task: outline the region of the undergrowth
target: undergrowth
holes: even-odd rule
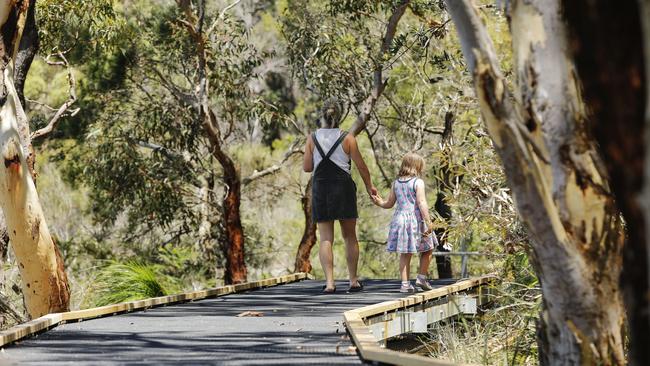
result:
[[[529,263],[524,250],[507,255],[495,286],[490,289],[491,303],[479,315],[472,317],[462,317],[446,323],[435,324],[426,337],[421,338],[427,354],[435,358],[448,360],[453,362],[489,365],[538,365],[538,357],[535,333],[537,321],[541,305],[541,290],[537,279]]]

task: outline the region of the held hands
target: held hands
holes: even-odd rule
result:
[[[384,202],[383,198],[379,195],[377,188],[375,186],[371,185],[372,186],[367,187],[367,191],[370,197],[374,204],[381,207],[384,203]]]
[[[374,204],[380,207],[384,207],[383,206],[385,202],[378,194],[374,195],[371,195],[371,198]]]

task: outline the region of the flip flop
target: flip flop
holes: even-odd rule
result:
[[[335,285],[333,289],[327,289],[327,286],[323,286],[322,289],[321,293],[324,294],[332,294],[336,292],[336,287]]]
[[[358,286],[351,286],[347,291],[347,293],[354,293],[363,291],[364,287],[362,282],[360,281],[358,281]]]

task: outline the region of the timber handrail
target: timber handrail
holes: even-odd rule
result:
[[[223,286],[204,290],[194,291],[178,294],[145,299],[86,309],[59,313],[48,314],[28,322],[17,325],[7,330],[0,332],[0,348],[19,340],[67,322],[80,321],[103,316],[148,309],[153,307],[222,296],[239,292],[284,284],[311,278],[311,274],[303,273],[295,273],[287,275],[250,282],[240,284]]]
[[[428,291],[403,298],[366,306],[348,311],[343,314],[347,329],[362,358],[367,361],[376,361],[396,365],[425,366],[448,366],[457,364],[452,362],[418,355],[395,351],[381,347],[366,321],[370,317],[386,314],[392,312],[409,308],[448,296],[471,290],[477,289],[479,298],[482,296],[483,289],[495,281],[497,276],[491,275],[463,280],[458,282]]]

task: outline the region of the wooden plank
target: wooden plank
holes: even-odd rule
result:
[[[49,314],[28,322],[21,324],[4,331],[0,332],[0,346],[3,346],[39,332],[44,331],[60,323],[62,320],[61,314],[56,313],[54,314]]]
[[[366,318],[416,305],[478,287],[479,291],[479,298],[482,294],[481,287],[497,279],[492,275],[460,281],[454,284],[435,289],[419,294],[396,300],[388,301],[351,310],[344,313],[344,320],[349,333],[363,360],[380,362],[397,365],[422,366],[442,366],[459,365],[449,361],[436,359],[408,353],[394,351],[380,347],[370,329],[365,322]]]
[[[421,366],[457,366],[463,364],[454,363],[449,361],[437,359],[409,353],[392,351],[375,345],[376,346],[369,347],[366,353],[370,360],[396,365]]]
[[[235,285],[231,285],[208,289],[172,295],[115,304],[99,307],[60,313],[49,314],[29,322],[18,325],[0,333],[0,347],[45,330],[64,322],[79,321],[110,315],[141,310],[154,307],[189,301],[221,296],[238,292],[293,282],[309,278],[307,273],[296,273],[272,278]]]
[[[450,295],[454,293],[466,290],[486,284],[495,279],[496,277],[489,275],[481,277],[469,279],[458,282],[454,284],[445,286],[400,299],[388,301],[356,309],[362,319],[370,316],[408,307]]]

